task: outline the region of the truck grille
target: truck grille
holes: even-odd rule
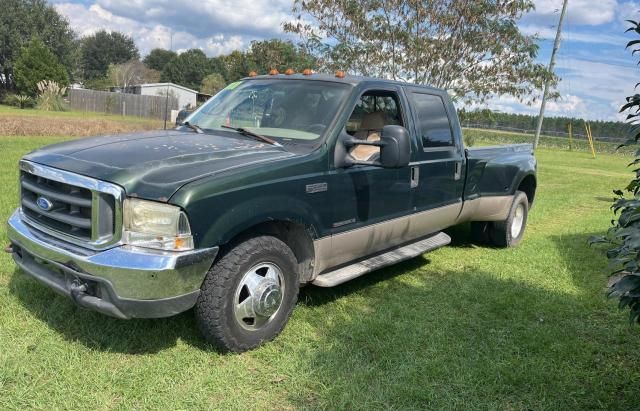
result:
[[[93,248],[102,248],[120,241],[121,230],[121,204],[123,196],[123,190],[115,185],[28,162],[22,160],[20,178],[22,214],[29,223],[37,228],[71,242]]]

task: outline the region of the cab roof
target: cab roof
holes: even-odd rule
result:
[[[251,77],[246,77],[241,80],[269,79],[267,80],[296,80],[319,81],[332,82],[352,85],[353,86],[357,86],[363,83],[369,83],[391,84],[405,86],[418,87],[438,91],[444,91],[444,90],[429,86],[410,83],[392,80],[370,77],[351,75],[347,74],[343,78],[337,77],[332,74],[318,73],[314,73],[310,75],[304,75],[299,73],[288,75],[284,74],[270,75],[259,75]]]

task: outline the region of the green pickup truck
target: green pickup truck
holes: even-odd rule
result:
[[[167,317],[194,308],[197,323],[207,341],[226,351],[246,351],[280,334],[295,305],[301,284],[331,287],[389,265],[447,245],[451,238],[440,230],[469,221],[475,239],[504,248],[520,243],[536,190],[536,162],[529,144],[465,149],[456,113],[446,91],[399,82],[351,76],[307,74],[253,76],[229,85],[192,114],[174,130],[86,138],[46,147],[27,154],[20,162],[20,206],[8,221],[9,250],[21,270],[83,307],[122,319]]]

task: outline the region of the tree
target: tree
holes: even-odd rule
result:
[[[34,38],[28,45],[21,50],[14,66],[14,77],[17,90],[22,93],[34,97],[37,93],[38,89],[37,84],[44,80],[54,81],[61,86],[66,86],[69,82],[67,73],[65,69],[59,62],[55,55],[50,51],[40,39]]]
[[[150,51],[151,52],[143,59],[143,63],[150,69],[156,70],[161,72],[170,61],[177,56],[177,53],[165,49],[157,48]]]
[[[614,277],[608,292],[609,297],[618,298],[620,309],[628,307],[630,311],[630,322],[640,323],[640,201],[640,174],[638,170],[640,163],[640,150],[637,150],[634,161],[628,165],[634,168],[633,172],[634,176],[625,189],[631,196],[626,198],[623,190],[614,190],[613,193],[618,197],[611,207],[617,215],[617,219],[612,221],[613,225],[604,236],[598,236],[590,238],[589,243],[594,244],[603,243],[611,247],[606,254],[609,261],[608,268]],[[628,97],[619,112],[628,112],[627,121],[630,126],[630,137],[623,145],[637,145],[640,141],[640,93]],[[626,32],[633,31],[636,35],[640,35],[640,21],[627,20],[632,24]],[[639,51],[640,38],[628,42],[627,48],[634,48],[632,55]]]
[[[56,57],[59,62],[64,66],[68,75],[73,74],[75,49],[74,34],[70,28],[68,21],[44,0],[3,0],[0,15],[0,90],[8,91],[15,89],[14,76],[14,65],[20,51],[32,41],[33,37],[38,37]]]
[[[166,65],[163,70],[161,76],[161,81],[166,82],[171,82],[177,84],[196,90],[200,87],[203,79],[212,72],[209,60],[203,51],[198,49],[190,49],[180,54]]]
[[[248,57],[248,53],[246,52],[236,50],[222,57],[222,63],[224,70],[225,79],[229,82],[236,81],[248,75],[252,71],[257,69],[254,62]]]
[[[409,0],[294,0],[293,11],[300,19],[284,24],[285,31],[299,34],[313,53],[319,57],[322,69],[345,69],[354,73],[383,77],[430,85],[450,90],[456,98],[464,96],[470,100],[482,100],[492,94],[506,94],[521,98],[542,87],[545,79],[551,75],[543,65],[535,63],[538,47],[534,37],[522,35],[515,22],[524,14],[534,8],[532,0],[497,1],[493,0],[436,0],[428,2]]]
[[[226,86],[225,80],[221,74],[217,73],[212,73],[205,77],[202,82],[200,89],[200,92],[205,94],[214,95],[216,94]]]
[[[110,64],[120,64],[131,60],[135,60],[139,59],[139,53],[134,41],[130,36],[115,31],[109,32],[102,30],[92,35],[85,37],[81,40],[80,64],[82,68],[83,78],[86,80],[93,80],[105,77]]]
[[[289,68],[294,70],[300,72],[307,68],[315,68],[317,63],[314,57],[302,49],[297,47],[291,41],[284,41],[277,39],[260,41],[252,41],[247,57],[251,60],[257,71],[261,73],[265,73],[274,68],[282,72]]]
[[[140,60],[133,60],[120,64],[111,64],[108,69],[108,78],[112,87],[117,87],[123,89],[135,85],[147,83],[155,83],[159,81],[160,77],[160,72],[147,68]]]

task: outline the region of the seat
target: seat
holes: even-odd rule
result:
[[[385,114],[380,111],[364,114],[360,127],[353,136],[357,139],[371,141],[379,141],[381,136],[382,130],[385,125]],[[350,153],[353,158],[360,161],[370,161],[380,153],[380,148],[376,146],[358,145],[352,149]]]

